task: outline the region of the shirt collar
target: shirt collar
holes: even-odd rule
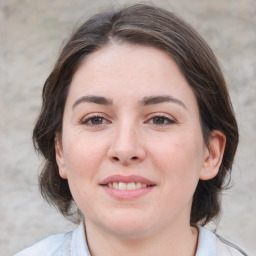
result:
[[[198,246],[196,256],[216,256],[216,235],[208,230],[200,226],[198,226],[199,234],[198,242]]]
[[[204,228],[200,226],[198,226],[199,234],[198,242],[198,246],[196,256],[216,256],[216,238],[215,234]],[[81,222],[79,226],[73,233],[71,248],[71,256],[90,256],[89,247],[88,249],[87,240],[85,234],[84,222]]]
[[[75,231],[74,229],[72,240],[71,249],[71,256],[90,256],[90,253],[88,248],[87,241],[85,235],[85,230],[83,220]]]

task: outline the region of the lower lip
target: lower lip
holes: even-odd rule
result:
[[[107,193],[113,197],[117,198],[118,199],[126,199],[126,200],[130,199],[134,199],[138,198],[147,194],[153,189],[156,187],[154,186],[152,186],[144,188],[133,190],[119,190],[111,188],[106,186],[102,186],[102,187]]]

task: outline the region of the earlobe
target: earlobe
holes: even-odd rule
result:
[[[67,175],[65,166],[65,162],[61,142],[60,134],[56,134],[55,139],[55,148],[56,160],[59,170],[59,174],[63,179],[67,179]]]
[[[221,132],[216,130],[217,131],[212,131],[209,143],[209,147],[205,150],[205,154],[201,172],[200,177],[201,180],[208,180],[213,178],[218,174],[219,168],[222,162],[223,157],[226,143],[226,139],[225,135]]]

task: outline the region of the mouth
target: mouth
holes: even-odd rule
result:
[[[157,184],[143,177],[135,175],[130,176],[114,175],[115,176],[111,176],[104,180],[99,184],[108,194],[119,199],[133,199],[149,193],[156,185]]]
[[[101,185],[118,190],[136,190],[149,187],[156,186],[154,185],[149,185],[145,183],[137,182],[131,182],[127,183],[123,182],[111,182],[107,184],[101,184]]]

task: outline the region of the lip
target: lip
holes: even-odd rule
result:
[[[141,176],[134,175],[128,176],[116,175],[112,175],[114,176],[110,176],[105,179],[99,184],[104,190],[110,196],[120,200],[127,200],[136,199],[141,197],[147,194],[151,191],[156,187],[156,183],[153,182]],[[120,190],[108,187],[107,184],[113,182],[122,182],[126,183],[133,182],[138,182],[143,183],[148,185],[148,187],[132,190]]]

